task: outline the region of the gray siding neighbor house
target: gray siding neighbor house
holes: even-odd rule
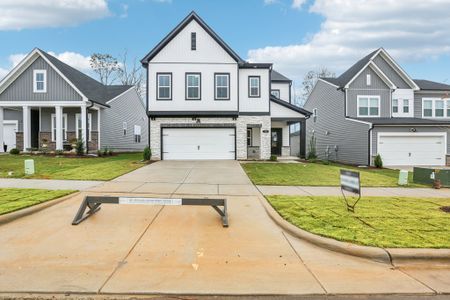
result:
[[[75,141],[81,139],[85,142],[87,152],[93,152],[106,147],[119,151],[140,151],[148,144],[148,120],[144,106],[134,86],[118,85],[106,86],[64,63],[42,50],[35,48],[0,82],[0,145],[6,145],[8,151],[13,148],[17,148],[22,151],[45,148],[49,150],[70,150]],[[0,151],[5,151],[2,146]]]
[[[450,164],[450,85],[424,80],[411,79],[407,73],[402,69],[384,49],[380,48],[361,59],[337,78],[320,78],[306,102],[304,108],[314,113],[306,122],[306,144],[315,143],[318,158],[358,165],[373,165],[374,158],[378,153],[386,166],[411,166],[415,165],[444,166]]]

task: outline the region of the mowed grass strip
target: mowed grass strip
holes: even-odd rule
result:
[[[80,158],[74,157],[33,156],[27,155],[0,155],[0,177],[9,178],[25,178],[48,179],[86,180],[110,180],[141,167],[145,165],[142,161],[142,153],[126,153],[114,156],[104,157],[84,157]],[[33,159],[35,163],[35,174],[30,176],[24,175],[24,160]],[[7,175],[10,171],[14,172],[12,176]]]
[[[261,185],[298,186],[340,186],[340,170],[343,169],[351,170],[360,172],[361,176],[361,185],[367,187],[398,187],[399,170],[367,168],[359,168],[345,165],[333,164],[311,163],[244,163],[242,166],[254,184]],[[412,183],[412,172],[410,172],[409,185],[406,187],[422,187],[424,186]]]
[[[48,201],[56,199],[70,194],[76,192],[75,190],[57,190],[35,189],[28,189],[6,188],[0,188],[0,215],[15,211],[38,204]]]
[[[356,207],[355,213],[348,212],[343,201],[342,197],[330,196],[277,196],[267,196],[269,202],[283,218],[300,228],[322,236],[362,245],[390,248],[450,248],[450,214],[440,210],[441,206],[450,206],[450,199],[432,198],[384,197],[363,197]]]

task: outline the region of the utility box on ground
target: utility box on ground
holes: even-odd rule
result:
[[[25,175],[33,175],[35,172],[34,164],[34,160],[32,159],[28,159],[24,161],[25,167]]]
[[[407,185],[408,183],[408,171],[406,170],[400,170],[399,174],[399,178],[398,183],[400,185]]]

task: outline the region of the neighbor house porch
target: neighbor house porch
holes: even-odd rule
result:
[[[77,140],[89,141],[85,147],[87,151],[100,149],[100,123],[101,111],[99,107],[86,103],[72,102],[58,103],[52,102],[42,103],[22,102],[24,103],[15,102],[13,103],[1,103],[0,110],[0,145],[6,145],[6,151],[16,148],[22,151],[27,152],[44,149],[49,151],[62,150],[70,151]],[[4,147],[0,147],[1,152],[5,151]]]

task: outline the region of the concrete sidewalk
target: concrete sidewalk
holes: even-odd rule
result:
[[[89,181],[67,180],[58,180],[36,179],[22,179],[4,178],[0,178],[0,188],[27,188],[38,189],[61,190],[76,190],[83,191],[94,187],[100,185],[104,183],[103,181]]]
[[[450,198],[450,189],[439,189],[439,190],[428,188],[403,188],[373,187],[362,188],[362,196],[376,196],[397,197],[401,196],[406,197],[431,197]],[[268,186],[258,185],[257,187],[263,195],[287,195],[310,196],[338,196],[342,195],[341,192],[340,187],[316,186]]]

